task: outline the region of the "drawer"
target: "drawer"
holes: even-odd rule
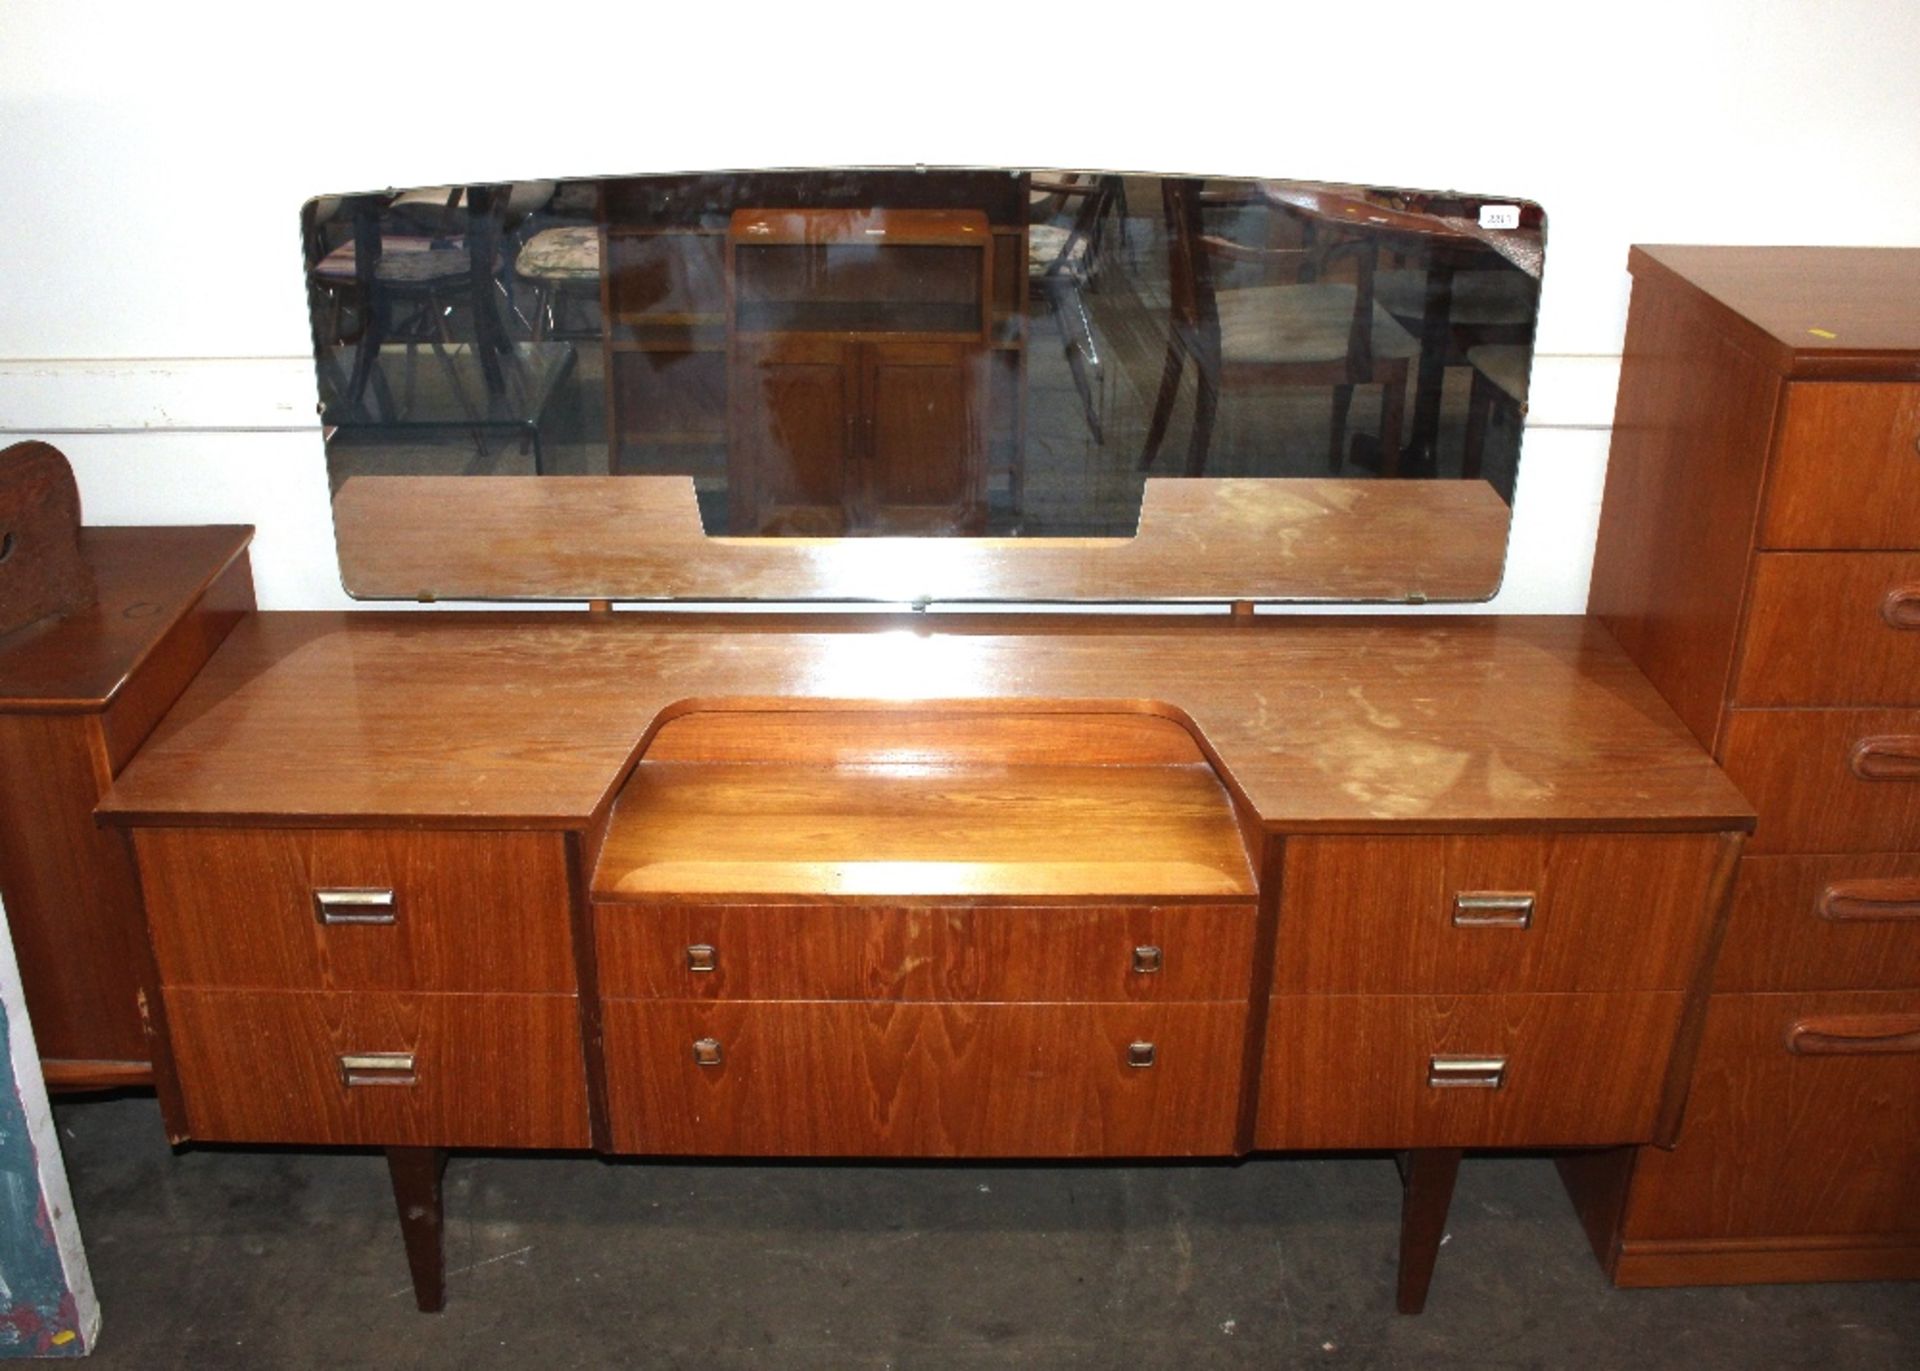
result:
[[[1718,835],[1301,837],[1286,844],[1274,981],[1274,992],[1468,993],[1530,990],[1679,989],[1689,985],[1711,921],[1710,889],[1725,839]]]
[[[1048,1157],[1224,1155],[1234,1152],[1248,1012],[1244,1003],[1188,1003],[1159,1005],[767,1003],[612,1000],[602,1006],[608,1104],[614,1146],[624,1152],[666,1154],[967,1157]]]
[[[1760,546],[1767,549],[1920,549],[1920,384],[1801,382],[1789,384],[1778,429],[1762,520]]]
[[[1684,997],[1675,991],[1603,994],[1431,996],[1373,995],[1281,995],[1271,1001],[1261,1081],[1256,1146],[1275,1149],[1580,1146],[1650,1139]]]
[[[1746,639],[1733,692],[1734,704],[1750,706],[1837,705],[1920,705],[1920,553],[1764,553],[1757,556],[1747,616]]]
[[[915,1001],[1119,1001],[1246,999],[1251,986],[1255,906],[1064,906],[656,905],[608,902],[594,906],[599,981],[603,996],[721,999],[877,999]]]
[[[1713,996],[1678,1147],[1672,1153],[1647,1148],[1635,1166],[1630,1238],[1777,1238],[1920,1233],[1920,993]]]
[[[135,838],[148,918],[163,985],[239,988],[547,992],[571,993],[575,990],[565,838],[559,833],[284,830],[140,829]],[[344,899],[321,908],[323,892],[344,892]]]
[[[1722,749],[1724,769],[1757,810],[1759,822],[1748,851],[1801,853],[1886,852],[1920,849],[1920,710],[1736,710],[1731,712]]]
[[[561,995],[402,995],[173,989],[165,992],[169,1032],[192,1137],[200,1141],[523,1148],[572,1148],[589,1146],[588,1108],[577,999]]]
[[[1734,903],[1716,971],[1716,989],[1723,991],[1920,989],[1920,854],[1863,854],[1841,856],[1772,856],[1743,858],[1735,886]]]

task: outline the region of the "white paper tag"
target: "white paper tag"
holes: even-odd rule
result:
[[[1518,229],[1520,221],[1520,206],[1508,204],[1484,204],[1479,211],[1479,225],[1482,229],[1493,230]]]

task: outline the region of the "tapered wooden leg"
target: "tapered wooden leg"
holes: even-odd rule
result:
[[[445,1303],[444,1220],[442,1180],[448,1156],[445,1149],[426,1147],[392,1147],[385,1151],[418,1306],[422,1312],[438,1312]]]
[[[1438,1252],[1445,1233],[1446,1223],[1462,1153],[1460,1149],[1417,1149],[1401,1155],[1400,1164],[1404,1189],[1396,1308],[1402,1314],[1418,1314],[1423,1311]]]

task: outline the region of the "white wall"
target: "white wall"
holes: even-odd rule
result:
[[[1535,388],[1502,610],[1576,612],[1583,608],[1627,295],[1624,259],[1630,242],[1920,244],[1920,5],[1911,0],[1624,0],[1606,5],[1328,4],[1324,19],[1293,18],[1290,4],[800,5],[590,6],[456,3],[313,6],[9,2],[0,12],[0,436],[50,435],[76,462],[90,521],[253,521],[262,603],[298,608],[343,603],[332,556],[299,255],[297,206],[313,193],[401,185],[721,167],[854,164],[1033,164],[1273,175],[1515,194],[1543,202],[1551,218]]]

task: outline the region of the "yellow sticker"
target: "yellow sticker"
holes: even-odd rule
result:
[[[1808,328],[1809,333],[1816,337],[1827,340],[1832,340],[1836,339],[1838,335],[1834,332],[1825,329],[1817,328]]]
[[[77,1334],[72,1330],[62,1330],[51,1337],[50,1341],[57,1346],[62,1346],[75,1340]]]

